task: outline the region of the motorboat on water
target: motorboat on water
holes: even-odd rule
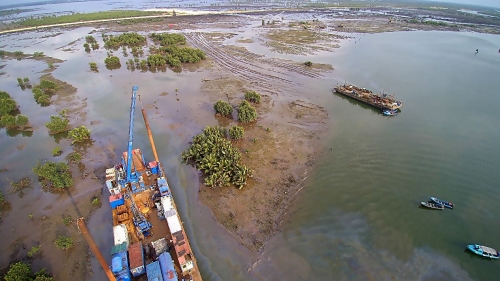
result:
[[[445,201],[434,197],[430,197],[431,200],[436,203],[442,205],[447,208],[453,209],[454,208],[454,204],[450,202]]]
[[[494,249],[492,248],[476,244],[470,244],[472,245],[467,245],[467,249],[468,249],[474,253],[481,256],[493,259],[499,259],[500,257],[500,253]]]
[[[388,116],[393,116],[397,115],[397,112],[399,111],[395,110],[383,110],[383,115]]]
[[[443,210],[445,206],[431,202],[421,202],[421,205],[425,207],[430,209]]]

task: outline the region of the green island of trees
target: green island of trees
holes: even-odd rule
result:
[[[111,68],[116,67],[120,67],[121,65],[119,58],[115,56],[112,56],[108,57],[104,60],[106,67]]]
[[[214,104],[214,109],[216,113],[216,114],[220,114],[222,116],[230,118],[232,117],[233,108],[232,107],[229,103],[225,101],[220,100]]]
[[[261,95],[254,91],[247,91],[245,94],[245,100],[250,101],[248,102],[256,103],[256,104],[260,103],[261,97]]]
[[[35,85],[35,86],[32,90],[35,101],[39,104],[43,106],[47,106],[50,105],[50,99],[53,94],[57,91],[57,85],[55,82],[48,80],[42,79],[44,80],[41,80],[39,85]]]
[[[207,187],[223,187],[233,184],[241,189],[246,183],[248,178],[252,176],[252,170],[241,164],[241,154],[239,150],[233,146],[231,142],[226,138],[226,129],[217,126],[213,127],[208,126],[199,134],[194,137],[191,146],[182,153],[181,157],[185,163],[193,163],[199,170],[203,171],[205,178],[204,182]]]
[[[245,100],[243,101],[242,101],[238,107],[238,121],[242,123],[250,123],[256,120],[257,118],[257,114],[255,108],[248,103],[249,102]]]
[[[120,47],[130,46],[128,47],[140,46],[144,45],[146,42],[146,37],[138,34],[138,33],[133,32],[131,33],[124,33],[117,36],[109,35],[109,37],[104,37],[102,38],[106,38],[104,47],[107,49],[116,49]]]
[[[183,45],[186,43],[186,39],[182,34],[172,33],[164,33],[156,34],[158,33],[153,33],[150,35],[150,39],[151,37],[155,43],[157,43],[162,46],[176,45],[178,44]]]
[[[0,118],[6,115],[9,115],[14,111],[18,109],[18,106],[15,100],[11,98],[10,94],[4,91],[0,91]]]
[[[28,263],[22,262],[17,262],[10,265],[9,269],[5,275],[4,278],[5,281],[55,281],[52,277],[45,272],[45,269],[43,269],[38,272],[34,273],[31,267]]]
[[[43,164],[39,163],[33,168],[33,172],[38,176],[38,179],[42,186],[43,187],[49,189],[55,188],[57,190],[61,190],[72,186],[73,182],[69,166],[63,162],[57,162],[47,161]]]
[[[50,116],[50,122],[47,122],[45,125],[49,131],[49,134],[52,135],[69,131],[70,130],[69,123],[69,119],[67,118],[65,110],[64,110],[59,113],[59,115],[54,115]]]
[[[119,18],[134,17],[144,16],[161,15],[161,12],[149,11],[125,10],[114,10],[110,11],[106,11],[89,13],[75,13],[70,15],[56,16],[55,15],[51,16],[33,17],[18,21],[11,24],[12,27],[15,28],[19,26],[24,27],[32,27],[44,25],[59,24],[77,22],[84,21],[99,20]]]

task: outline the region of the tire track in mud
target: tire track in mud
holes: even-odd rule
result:
[[[303,85],[279,76],[286,76],[294,77],[290,73],[286,73],[285,71],[298,73],[313,78],[319,78],[323,76],[313,72],[301,70],[296,66],[271,60],[266,61],[255,57],[247,54],[241,55],[238,58],[225,51],[220,47],[211,42],[202,33],[197,32],[193,33],[188,33],[184,34],[187,40],[192,46],[203,50],[219,65],[226,69],[229,72],[235,74],[264,90],[275,94],[279,93],[274,89],[286,90],[290,90],[294,87]],[[269,67],[256,65],[252,60],[265,64]],[[276,71],[275,67],[281,68]]]
[[[259,72],[248,67],[249,63],[245,61],[238,60],[222,51],[212,46],[211,45],[202,34],[189,34],[192,36],[186,36],[188,42],[194,46],[203,50],[215,61],[231,73],[235,74],[266,90],[278,94],[274,89],[278,86],[279,89],[286,88],[289,86],[293,86],[293,82],[283,78],[271,75],[266,75]]]

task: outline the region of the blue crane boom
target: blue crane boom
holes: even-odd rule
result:
[[[132,90],[133,90],[131,101],[130,119],[129,130],[128,148],[127,153],[127,171],[126,173],[127,183],[130,183],[132,181],[136,181],[138,180],[136,176],[132,178],[132,170],[131,172],[132,164],[132,156],[133,136],[134,118],[135,108],[136,96],[137,94],[138,86],[133,86]]]

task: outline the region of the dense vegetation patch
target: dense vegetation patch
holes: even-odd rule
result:
[[[31,266],[27,263],[21,262],[17,262],[10,265],[8,272],[5,274],[4,279],[6,281],[54,281],[54,279],[47,274],[44,269],[40,270],[39,272],[33,273]]]
[[[154,33],[150,35],[150,39],[151,37],[155,43],[157,43],[162,46],[175,45],[179,44],[183,45],[186,43],[186,39],[182,34],[172,33],[164,33],[156,34],[158,33]]]
[[[54,188],[58,190],[67,188],[73,185],[73,182],[69,166],[63,162],[55,162],[47,161],[43,164],[39,163],[33,168],[33,172],[39,177],[39,181],[43,187],[49,189]]]
[[[242,101],[238,108],[238,121],[242,123],[249,123],[255,121],[257,118],[257,114],[255,108],[249,104],[245,99],[244,101]]]
[[[94,62],[90,62],[89,65],[91,70],[96,72],[98,71],[97,64]]]
[[[233,147],[232,143],[226,139],[226,129],[217,126],[213,127],[208,126],[199,134],[194,137],[191,146],[182,153],[182,158],[185,163],[194,163],[196,167],[204,173],[205,177],[204,182],[206,186],[213,187],[224,187],[233,184],[241,189],[246,183],[248,178],[252,176],[252,171],[245,166],[241,164],[241,154],[237,148]]]
[[[76,22],[83,21],[98,20],[120,18],[142,16],[159,15],[159,12],[147,11],[121,10],[116,10],[114,11],[108,11],[89,13],[75,13],[71,15],[55,16],[51,16],[33,17],[19,21],[14,23],[14,25],[19,25],[23,27],[32,27],[36,26],[56,24]]]
[[[214,104],[214,109],[216,113],[222,115],[222,116],[231,118],[232,116],[233,109],[231,105],[228,102],[220,100]]]
[[[146,37],[138,34],[138,33],[133,32],[131,33],[124,33],[117,36],[110,35],[106,37],[103,37],[105,43],[104,47],[107,49],[116,49],[122,46],[127,46],[131,47],[136,46],[141,46],[145,44],[146,42]]]
[[[9,129],[16,129],[22,131],[29,129],[30,127],[29,122],[29,118],[25,115],[19,114],[15,116],[11,115],[5,115],[0,118],[0,126]]]
[[[253,103],[260,103],[261,97],[261,95],[254,91],[247,91],[245,94],[245,100],[246,100]]]

